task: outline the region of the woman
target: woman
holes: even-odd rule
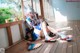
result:
[[[56,30],[50,27],[49,28],[49,24],[48,26],[45,21],[43,20],[45,19],[39,18],[38,19],[38,14],[36,17],[36,13],[34,13],[30,10],[26,13],[28,13],[26,17],[26,21],[30,27],[31,29],[35,29],[33,31],[33,35],[32,35],[34,40],[35,40],[39,39],[41,35],[44,33],[45,38],[45,41],[56,41],[56,38],[54,38],[57,37],[52,34],[55,34],[56,34],[60,36],[62,38],[60,39],[67,40],[71,40],[71,36],[67,36],[57,32],[62,30]],[[48,35],[52,35],[55,37],[53,37],[51,37]],[[54,33],[52,33],[52,32],[53,32]],[[43,33],[42,33],[42,32],[43,32]]]

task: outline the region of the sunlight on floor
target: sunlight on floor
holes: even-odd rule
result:
[[[67,16],[62,15],[60,12],[55,9],[54,8],[55,18],[55,22],[67,22]]]
[[[68,41],[58,39],[58,42],[61,43],[66,43]]]
[[[72,45],[68,46],[70,47],[74,46]]]
[[[56,29],[62,31],[73,30],[71,27],[64,27],[62,28],[58,28]]]

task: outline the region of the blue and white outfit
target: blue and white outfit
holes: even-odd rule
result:
[[[41,25],[40,20],[36,18],[35,17],[31,20],[29,16],[27,17],[26,18],[26,23],[27,21],[29,28],[30,26],[30,29],[34,28],[34,30],[32,36],[33,40],[37,40],[38,39],[40,35]]]

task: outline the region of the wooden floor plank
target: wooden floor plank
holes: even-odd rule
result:
[[[55,52],[57,48],[59,43],[57,42],[55,43],[54,43],[50,51],[50,53],[55,53]]]
[[[72,53],[73,44],[72,43],[74,42],[68,42],[67,49],[67,53]]]
[[[7,48],[6,53],[23,53],[27,52],[27,47],[26,43],[28,42],[25,41],[21,41],[21,42],[8,49]]]
[[[72,53],[77,53],[77,44],[76,40],[77,42],[77,37],[76,32],[77,32],[76,28],[77,24],[75,20],[75,23],[74,21],[70,24],[69,25],[74,29],[70,32],[68,33],[71,33],[73,36],[73,40],[75,40],[71,43],[72,45]]]
[[[67,49],[67,53],[72,53],[73,43],[74,42],[68,42]],[[67,31],[68,36],[69,35],[72,35],[72,29],[71,31]],[[72,24],[72,22],[69,22],[68,25],[69,26],[73,29]]]
[[[73,53],[78,53],[78,51],[77,47],[78,49],[77,44],[77,31],[78,33],[77,28],[77,22],[75,22],[77,21],[73,22],[73,30],[74,28],[73,33],[74,37],[73,48]]]
[[[78,49],[77,47],[78,51],[76,52],[80,53],[80,21],[77,21],[77,28],[76,26],[77,30],[77,34],[76,32],[77,38],[77,45]]]
[[[67,42],[64,42],[62,48],[62,53],[67,53]]]
[[[56,53],[62,53],[62,47],[63,43],[61,42],[59,42],[58,46],[55,52]]]
[[[49,53],[54,43],[52,44],[53,43],[49,43],[47,47],[45,49],[43,53]]]
[[[36,49],[37,50],[33,53],[39,53],[42,48],[43,50],[43,48],[45,44],[45,42],[40,48]]]
[[[43,43],[43,45],[36,49],[30,51],[27,53],[39,53],[40,50],[44,47],[45,43]]]
[[[78,46],[78,53],[80,53],[80,39],[79,37],[77,42]]]
[[[65,24],[63,23],[61,24],[62,26],[61,26],[59,24],[55,26],[58,26],[59,29],[59,25],[61,28],[70,26],[73,30],[67,31],[66,34],[68,34],[68,35],[73,35],[73,41],[72,42],[59,42],[59,41],[55,42],[55,43],[46,43],[44,42],[44,44],[41,47],[37,48],[38,49],[32,50],[32,51],[27,51],[27,46],[26,46],[26,42],[22,42],[19,44],[7,50],[6,50],[6,53],[80,53],[80,21],[70,21],[70,22],[68,22],[68,24],[66,24],[64,26],[62,24]],[[55,27],[56,28],[56,27]],[[38,41],[37,41],[38,42]]]
[[[43,53],[44,52],[48,45],[49,44],[45,43],[41,50],[40,49],[39,53]]]

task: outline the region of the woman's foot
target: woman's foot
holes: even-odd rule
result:
[[[56,38],[55,37],[51,37],[53,38],[45,39],[45,42],[55,42],[56,40]]]
[[[72,35],[68,35],[67,41],[72,41]]]
[[[61,40],[72,41],[72,35],[69,35],[65,38],[61,38]]]

